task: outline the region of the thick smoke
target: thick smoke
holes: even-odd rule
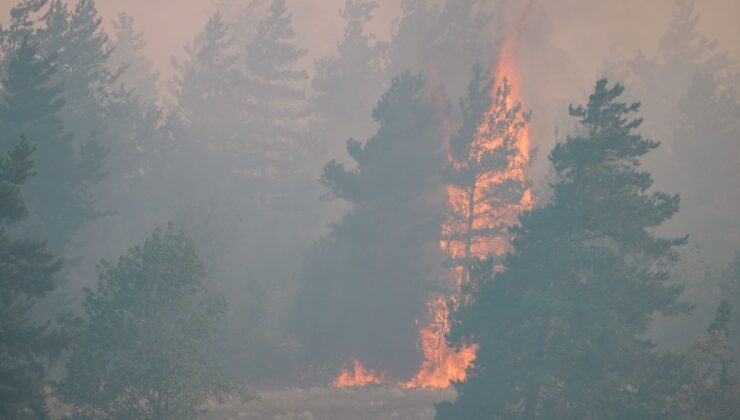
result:
[[[648,333],[666,348],[681,348],[707,324],[722,293],[721,273],[740,248],[740,129],[738,16],[740,3],[732,0],[689,1],[495,0],[303,0],[97,1],[37,1],[44,9],[30,14],[21,26],[9,16],[11,7],[35,3],[5,0],[0,6],[3,21],[1,78],[10,75],[11,45],[38,29],[37,59],[59,61],[50,81],[63,103],[47,97],[48,118],[2,124],[3,135],[40,137],[56,131],[61,150],[37,154],[41,174],[27,185],[31,216],[25,228],[66,258],[62,288],[48,299],[40,317],[62,309],[77,309],[85,287],[95,286],[100,259],[114,259],[149,236],[152,229],[172,221],[191,236],[212,280],[213,292],[227,297],[230,308],[212,351],[222,366],[258,385],[327,384],[352,357],[398,381],[411,377],[421,362],[417,330],[427,317],[427,303],[434,294],[450,291],[450,276],[438,246],[446,196],[441,180],[448,137],[462,122],[457,99],[465,95],[474,65],[495,69],[502,41],[516,33],[523,106],[532,112],[529,136],[538,152],[529,173],[538,203],[550,196],[547,153],[573,129],[566,104],[583,102],[595,80],[603,76],[624,81],[628,93],[643,102],[644,134],[663,145],[646,163],[658,190],[681,194],[681,212],[660,231],[668,236],[688,234],[690,242],[674,281],[688,285],[684,297],[697,303],[697,310],[674,321],[658,318]],[[51,181],[56,203],[34,182]],[[43,173],[46,165],[59,165],[58,173]],[[46,226],[56,216],[65,220],[57,226]],[[8,99],[13,93],[6,85],[0,95]],[[68,37],[66,24],[79,30]]]

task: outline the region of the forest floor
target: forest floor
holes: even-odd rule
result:
[[[259,392],[258,399],[242,403],[238,398],[222,404],[211,404],[202,419],[293,420],[377,420],[392,419],[429,420],[434,418],[434,403],[455,398],[455,391],[451,389],[443,390],[425,390],[421,389],[407,390],[394,387],[380,386],[372,386],[363,388],[342,388],[316,387],[308,389],[290,389]]]

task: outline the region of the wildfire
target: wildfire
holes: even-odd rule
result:
[[[385,381],[385,371],[381,371],[378,375],[375,370],[364,368],[360,361],[353,357],[352,361],[353,365],[351,369],[346,367],[342,371],[337,378],[334,379],[333,384],[336,387],[359,387],[366,386],[370,384],[379,384]]]
[[[496,185],[512,180],[526,185],[525,169],[529,163],[531,143],[527,125],[521,124],[504,133],[498,131],[500,116],[507,113],[499,107],[511,109],[521,102],[521,82],[516,57],[524,22],[533,2],[530,0],[518,22],[514,37],[504,41],[499,52],[498,64],[493,73],[492,107],[487,111],[482,123],[478,128],[469,159],[480,163],[483,153],[502,147],[507,147],[505,139],[511,139],[517,152],[511,158],[507,170],[484,176],[468,191],[452,186],[447,189],[449,206],[458,217],[449,218],[442,227],[443,232],[485,231],[503,223],[512,223],[521,211],[533,207],[531,188],[524,188],[519,199],[499,208],[494,208],[490,201],[475,202],[476,197],[484,197]],[[462,293],[463,284],[470,279],[466,275],[466,262],[456,268],[456,293],[451,297],[439,296],[428,304],[432,322],[420,329],[420,344],[425,358],[417,374],[410,381],[399,384],[405,388],[448,388],[453,382],[466,380],[468,369],[473,366],[478,347],[475,343],[456,348],[449,346],[445,338],[450,330],[449,312],[458,306],[458,302],[465,298]],[[506,250],[508,243],[505,234],[492,234],[476,241],[441,241],[441,248],[453,259],[484,258],[490,255],[502,255]],[[496,102],[496,97],[505,93],[505,100]]]
[[[396,382],[401,388],[448,388],[452,383],[466,381],[469,368],[473,366],[478,348],[477,344],[472,343],[456,348],[447,343],[446,336],[450,331],[450,311],[456,309],[461,301],[467,298],[462,291],[463,287],[470,279],[466,268],[471,257],[484,258],[490,255],[501,255],[507,251],[508,241],[505,232],[491,233],[472,240],[461,240],[465,233],[487,231],[494,232],[496,227],[513,223],[520,212],[532,207],[534,203],[531,190],[527,185],[525,170],[530,160],[531,141],[526,122],[511,126],[510,130],[501,133],[501,118],[521,102],[521,80],[517,64],[517,51],[525,20],[534,0],[529,0],[518,22],[513,36],[504,40],[500,48],[498,64],[491,75],[494,84],[491,92],[492,106],[486,113],[481,124],[477,129],[469,161],[480,163],[485,152],[504,147],[514,150],[505,169],[491,172],[477,180],[476,184],[467,189],[451,186],[447,188],[448,203],[456,217],[449,218],[441,227],[443,234],[456,231],[458,240],[444,240],[440,242],[441,249],[453,260],[466,261],[456,266],[456,288],[452,296],[438,295],[428,303],[429,323],[419,329],[419,343],[424,355],[424,360],[414,377],[407,381]],[[385,382],[385,371],[378,376],[373,370],[365,370],[360,362],[353,358],[353,370],[344,369],[334,381],[336,387],[360,386]],[[476,197],[486,197],[496,186],[511,181],[518,182],[523,186],[518,197],[498,206],[494,200],[476,202]],[[442,103],[439,92],[433,90],[429,96],[432,101]],[[432,71],[433,88],[440,85],[436,73]],[[449,123],[445,120],[445,133],[451,134]],[[450,164],[457,164],[449,155]]]
[[[477,345],[472,345],[459,349],[452,348],[447,344],[445,336],[449,330],[449,309],[448,300],[452,298],[441,295],[429,305],[429,310],[432,317],[432,323],[420,330],[420,342],[424,355],[424,360],[419,370],[411,380],[398,384],[403,388],[446,388],[456,381],[464,381],[466,377],[466,371],[472,364],[475,359]]]

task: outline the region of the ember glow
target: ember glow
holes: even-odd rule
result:
[[[385,381],[385,373],[383,370],[378,374],[374,369],[366,369],[358,359],[354,358],[352,360],[352,367],[346,367],[333,382],[333,386],[341,388],[346,387],[360,387],[372,384],[379,384]]]

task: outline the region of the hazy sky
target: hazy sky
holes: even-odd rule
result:
[[[525,103],[535,111],[532,126],[535,142],[542,150],[548,150],[554,138],[553,131],[567,103],[582,101],[591,89],[593,81],[600,77],[606,59],[611,56],[633,56],[640,48],[650,54],[665,31],[675,0],[535,0],[528,21],[519,57]],[[122,11],[135,16],[139,29],[144,31],[148,42],[147,51],[166,79],[172,75],[171,57],[183,55],[183,48],[203,27],[207,18],[215,9],[213,0],[98,0],[97,4],[107,26]],[[346,0],[287,0],[293,13],[298,42],[309,50],[307,65],[316,57],[333,53],[343,30],[343,22],[337,13]],[[718,40],[722,49],[728,50],[734,58],[740,57],[740,25],[735,21],[740,14],[740,0],[695,0],[700,17],[700,30],[708,36]],[[496,14],[490,37],[500,37],[507,33],[526,0],[490,0],[491,10]],[[400,12],[400,0],[379,0],[380,7],[370,28],[380,39],[388,39],[393,21]],[[8,12],[16,0],[0,0],[1,22],[8,22]]]
[[[591,66],[601,62],[601,56],[611,49],[630,53],[640,47],[651,49],[664,29],[674,0],[538,0],[532,12],[532,21],[537,23],[528,26],[529,41],[547,39],[566,54],[577,54],[582,58],[579,67]],[[214,9],[213,0],[97,0],[98,7],[108,26],[116,14],[123,11],[136,17],[139,28],[144,31],[149,43],[148,52],[167,76],[170,72],[170,57],[182,54],[183,48],[203,26],[208,16]],[[342,31],[342,22],[337,13],[345,0],[287,0],[293,13],[298,39],[315,56],[331,53]],[[740,25],[735,21],[740,14],[740,0],[696,0],[697,8],[702,15],[701,28],[708,35],[716,38],[736,57],[740,56]],[[393,19],[398,15],[400,0],[379,0],[380,8],[372,28],[380,38],[387,38]],[[498,14],[503,20],[521,7],[522,0],[491,0],[492,5],[498,4]],[[17,0],[0,0],[1,22],[8,22],[8,12]],[[539,35],[533,38],[532,31]]]

